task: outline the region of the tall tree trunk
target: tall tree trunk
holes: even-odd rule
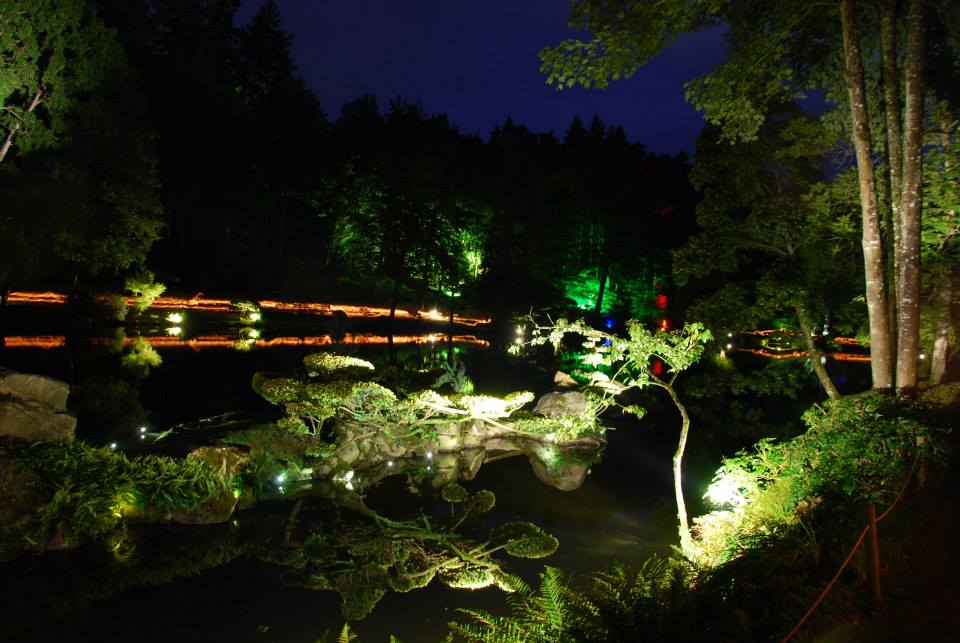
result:
[[[953,332],[953,300],[957,292],[957,271],[951,263],[943,262],[936,270],[937,276],[934,281],[933,304],[935,318],[934,325],[934,342],[930,364],[929,385],[941,384],[945,376],[950,355],[951,336]],[[956,186],[950,183],[953,168],[950,156],[950,132],[955,125],[945,122],[941,126],[941,132],[938,137],[944,160],[941,170],[942,180],[950,185],[947,189],[952,201],[956,202],[955,192]],[[952,234],[940,242],[940,252],[947,250],[954,242]],[[953,220],[955,228],[958,214],[956,210],[951,210],[947,212]]]
[[[907,20],[907,36],[905,74],[904,168],[900,217],[901,240],[897,252],[897,280],[899,285],[896,387],[898,395],[911,398],[916,396],[919,347],[920,253],[920,231],[922,204],[922,160],[924,108],[923,73],[925,54],[925,26],[923,0],[912,0]]]
[[[0,163],[2,163],[12,146],[14,138],[21,127],[21,122],[17,121],[9,130],[0,148]],[[37,90],[27,109],[27,113],[32,113],[40,103],[43,93],[42,88]]]
[[[950,337],[953,329],[952,318],[952,304],[954,293],[954,272],[951,265],[943,265],[938,268],[938,278],[934,288],[933,304],[935,317],[934,326],[934,341],[930,364],[929,385],[935,385],[941,383],[944,378],[950,351]]]
[[[599,283],[597,297],[594,312],[598,314],[600,313],[605,292],[605,288],[609,273],[609,260],[605,258],[600,264],[599,269]]]
[[[882,243],[877,203],[864,78],[854,0],[840,0],[845,63],[845,81],[849,98],[853,129],[852,138],[857,160],[862,220],[862,243],[865,270],[866,296],[870,328],[871,370],[874,390],[890,390],[893,385],[893,355],[891,349],[891,333],[887,307]]]
[[[888,297],[888,308],[891,321],[898,319],[898,303],[901,297],[900,284],[896,272],[896,256],[901,244],[900,215],[900,204],[902,191],[903,152],[902,117],[899,76],[897,68],[897,55],[896,12],[894,0],[881,0],[879,4],[881,19],[881,48],[887,153],[887,171],[886,175],[888,187],[889,209],[885,218],[888,230],[892,231],[892,238],[888,238],[886,245],[889,284],[894,296]],[[894,333],[892,350],[896,352],[896,342],[897,338]]]
[[[823,354],[816,345],[813,335],[813,328],[808,311],[804,305],[797,303],[795,308],[806,348],[810,359],[813,370],[830,400],[839,398],[840,394],[831,379],[822,360]]]

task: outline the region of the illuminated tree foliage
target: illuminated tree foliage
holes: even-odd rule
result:
[[[85,94],[100,86],[122,56],[113,34],[97,16],[90,3],[83,0],[10,0],[0,11],[0,156],[0,163],[5,162],[14,150],[21,156],[35,149],[52,147],[61,142],[68,125],[68,117]]]
[[[330,243],[326,263],[352,282],[386,280],[392,310],[406,290],[414,292],[420,301],[458,294],[463,286],[474,283],[483,272],[483,252],[488,218],[485,206],[464,190],[450,168],[462,165],[456,154],[465,143],[443,116],[428,117],[419,107],[394,101],[382,115],[373,99],[364,98],[346,107],[334,131],[346,157],[339,161],[339,169],[311,199],[328,228]]]
[[[693,546],[682,488],[682,460],[690,427],[689,415],[674,386],[677,376],[699,361],[706,343],[712,339],[712,334],[701,323],[688,323],[681,329],[669,332],[662,329],[652,332],[634,319],[627,323],[627,337],[621,337],[594,329],[581,320],[571,323],[561,319],[557,323],[546,326],[535,325],[534,335],[529,344],[534,345],[552,344],[558,350],[567,334],[584,338],[582,346],[586,353],[581,362],[595,370],[587,372],[591,383],[604,391],[605,404],[600,405],[600,410],[615,402],[615,396],[630,388],[644,389],[652,386],[666,391],[682,419],[678,445],[673,457],[673,477],[679,524],[680,545],[683,551],[690,552]],[[622,407],[624,412],[643,417],[645,410],[634,405]],[[663,370],[658,372],[657,363]]]
[[[541,52],[542,68],[550,82],[564,88],[576,85],[605,87],[610,80],[629,76],[656,55],[679,34],[725,24],[729,56],[710,73],[688,83],[688,97],[721,132],[720,141],[753,140],[773,108],[787,100],[801,98],[808,89],[821,89],[840,106],[835,113],[856,154],[860,194],[866,299],[870,315],[873,383],[877,389],[896,389],[909,397],[916,385],[919,289],[920,170],[924,125],[924,64],[927,25],[940,21],[951,34],[956,30],[952,3],[912,1],[898,8],[891,1],[868,6],[845,0],[836,4],[799,6],[795,3],[687,2],[638,3],[583,0],[574,3],[570,26],[588,31],[588,39],[568,39]],[[873,158],[882,159],[880,179],[875,175]],[[889,197],[878,203],[878,192],[886,186]]]
[[[489,530],[486,540],[474,540],[459,532],[459,527],[469,519],[476,528],[477,518],[494,507],[495,497],[485,489],[471,495],[454,482],[443,489],[443,498],[457,507],[457,511],[448,519],[393,520],[370,510],[358,498],[344,505],[357,508],[360,520],[347,520],[338,517],[321,529],[311,531],[301,542],[287,538],[284,551],[262,551],[261,558],[285,567],[283,581],[289,585],[338,592],[342,599],[341,613],[345,620],[361,620],[372,612],[381,598],[391,591],[403,593],[426,587],[435,579],[453,589],[478,589],[494,586],[513,593],[523,582],[506,570],[496,554],[502,552],[517,558],[542,558],[553,554],[559,545],[557,539],[531,523],[520,521],[510,522]]]
[[[140,270],[161,228],[152,131],[147,124],[146,105],[136,74],[129,68],[113,31],[107,28],[87,2],[14,3],[0,11],[0,64],[6,67],[0,74],[1,126],[7,130],[0,158],[6,157],[0,182],[0,197],[5,205],[0,228],[11,249],[0,257],[0,289],[5,290],[13,279],[28,285],[57,271],[60,265],[49,260],[51,249],[68,264],[74,277]]]
[[[839,207],[821,180],[821,155],[833,145],[830,133],[793,107],[786,107],[763,126],[756,141],[720,145],[717,132],[711,128],[699,139],[697,160],[690,179],[704,195],[697,208],[701,231],[675,253],[674,273],[680,285],[722,274],[723,286],[696,300],[687,313],[706,322],[717,332],[747,330],[786,316],[800,335],[812,367],[827,394],[833,399],[839,395],[821,360],[822,353],[813,338],[826,314],[841,320],[858,291],[851,275],[857,275],[855,235],[856,223],[850,210]]]

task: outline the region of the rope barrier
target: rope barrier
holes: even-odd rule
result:
[[[834,576],[818,597],[799,621],[781,641],[781,643],[786,643],[800,630],[803,625],[827,596],[849,563],[863,541],[869,530],[869,523],[863,529],[855,544]],[[885,518],[901,500],[914,473],[919,458],[919,454],[914,460],[910,470],[897,496],[887,509],[876,518],[877,523]]]

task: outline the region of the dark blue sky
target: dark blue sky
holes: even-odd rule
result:
[[[553,130],[562,136],[575,114],[588,121],[596,112],[607,124],[623,124],[629,137],[660,153],[694,152],[694,142],[703,124],[700,115],[683,99],[683,82],[708,71],[722,55],[724,47],[720,30],[682,37],[631,79],[614,82],[607,91],[575,89],[559,92],[548,86],[539,70],[538,50],[565,37],[569,3],[565,0],[278,0],[285,30],[294,35],[293,54],[308,85],[315,91],[328,117],[335,120],[342,104],[365,93],[374,93],[384,101],[398,96],[412,102],[420,102],[428,113],[444,112],[465,132],[485,136],[508,116],[536,131]],[[262,0],[244,0],[237,18],[243,25],[259,6]]]

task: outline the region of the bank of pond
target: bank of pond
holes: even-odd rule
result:
[[[841,562],[863,524],[862,505],[888,506],[916,480],[918,468],[932,480],[947,456],[949,414],[960,392],[954,385],[931,389],[919,404],[866,393],[815,406],[803,416],[808,430],[789,440],[761,440],[755,447],[724,460],[706,494],[711,510],[693,519],[693,546],[677,548],[675,508],[638,499],[644,494],[670,497],[669,451],[648,458],[652,474],[625,466],[602,482],[617,502],[586,500],[574,515],[570,499],[611,459],[621,465],[636,443],[625,442],[599,414],[602,397],[560,373],[547,393],[478,394],[452,354],[440,370],[380,368],[357,356],[313,351],[286,371],[252,373],[250,388],[277,410],[270,420],[197,422],[165,431],[140,428],[136,449],[76,440],[64,413],[65,385],[47,377],[0,372],[4,417],[30,416],[0,440],[0,556],[5,562],[3,639],[129,638],[141,622],[162,620],[154,636],[252,640],[315,640],[360,632],[362,639],[455,640],[768,640],[789,632]],[[805,626],[807,635],[828,630],[845,617],[869,607],[862,566],[852,569]],[[338,598],[309,609],[311,590]],[[548,502],[530,490],[532,481],[555,494]],[[645,519],[621,509],[627,503],[644,504]],[[177,587],[180,603],[162,588]],[[167,621],[166,609],[183,610]],[[576,545],[563,551],[567,535]]]

